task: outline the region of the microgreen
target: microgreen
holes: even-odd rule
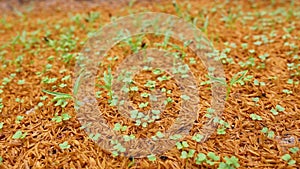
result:
[[[183,137],[181,136],[183,135],[177,134],[173,134],[175,135],[171,135],[169,138],[172,140],[177,140]]]
[[[146,84],[143,86],[150,88],[152,90],[155,88],[156,84],[156,82],[151,80],[148,80]]]
[[[226,80],[222,78],[213,77],[209,75],[208,76],[212,81],[217,82],[225,86],[227,86],[226,99],[227,100],[232,89],[232,87],[238,83],[240,84],[244,84],[245,77],[248,71],[249,70],[247,70],[239,72],[232,77],[230,81],[229,85],[227,85]]]
[[[133,140],[135,139],[135,135],[131,134],[132,135],[124,135],[123,137],[124,141],[128,141]]]
[[[66,140],[65,142],[64,142],[60,144],[59,145],[59,146],[62,150],[67,149],[69,149],[71,147]]]
[[[174,100],[170,97],[168,97],[164,102],[165,105],[169,104],[167,103],[172,103],[173,101]]]
[[[188,148],[189,146],[187,142],[185,141],[181,141],[183,142],[178,142],[176,143],[177,149],[179,149]]]
[[[148,160],[152,162],[156,161],[156,156],[152,154],[147,156]]]
[[[198,164],[198,165],[206,161],[207,159],[205,154],[203,153],[198,153],[196,160],[196,164]]]
[[[254,85],[259,86],[265,86],[266,85],[265,82],[260,82],[256,79],[252,82],[254,82]]]
[[[101,135],[100,133],[94,134],[91,133],[89,136],[89,138],[93,140],[93,141],[97,141]]]
[[[255,114],[250,114],[251,119],[254,120],[262,120],[262,119],[259,115]]]
[[[189,100],[191,98],[189,96],[185,95],[181,95],[181,98],[184,100]]]
[[[287,162],[288,162],[289,165],[293,165],[297,162],[291,158],[290,154],[285,154],[280,158],[283,160]]]
[[[193,140],[197,141],[195,142],[200,142],[204,137],[204,136],[200,134],[197,134],[193,136],[192,139]]]
[[[11,137],[14,139],[24,139],[26,137],[27,133],[26,132],[24,133],[20,130],[19,130]]]
[[[54,121],[58,123],[60,123],[60,122],[69,120],[71,117],[68,113],[62,113],[60,117],[57,112],[56,114],[55,112],[55,115],[52,119],[52,121]]]
[[[0,130],[3,128],[4,122],[0,122]]]
[[[111,98],[113,94],[112,89],[112,84],[113,78],[111,70],[111,69],[109,66],[107,73],[106,70],[103,74],[103,79],[105,84],[102,86],[99,87],[106,89],[109,93],[108,94],[108,96]]]
[[[15,123],[20,124],[21,120],[23,120],[24,117],[22,116],[17,116],[15,122]]]
[[[207,156],[211,159],[215,161],[219,161],[220,159],[219,155],[218,157],[214,152],[208,152]]]
[[[127,130],[127,126],[123,126],[119,123],[116,123],[114,126],[113,130],[116,131],[126,131]]]
[[[44,92],[51,95],[55,96],[52,100],[52,102],[56,102],[55,106],[61,106],[63,108],[67,106],[68,102],[67,100],[72,99],[74,98],[71,95],[63,93],[49,91],[47,90],[43,90],[43,92]]]
[[[252,97],[252,101],[256,102],[257,104],[259,101],[259,97],[254,97],[253,99]]]
[[[218,169],[234,169],[240,167],[240,164],[238,162],[238,158],[237,158],[233,156],[230,158],[226,156],[223,158],[225,159],[225,163],[223,162],[220,163]]]
[[[287,89],[283,89],[282,92],[289,95],[290,94],[294,93],[293,92]]]
[[[147,102],[143,103],[141,103],[139,104],[139,108],[143,108],[147,107],[149,103]]]
[[[159,110],[151,110],[152,113],[156,115],[158,115],[162,112]]]
[[[268,135],[266,136],[269,138],[274,138],[275,134],[274,131],[270,130],[266,127],[262,127],[264,128],[260,131],[263,133]]]
[[[150,94],[148,93],[141,93],[141,97],[144,97],[145,98],[150,96]]]
[[[293,148],[289,148],[289,151],[293,153],[294,154],[296,154],[299,150],[299,148],[297,147],[291,147]]]
[[[217,130],[217,134],[223,135],[226,134],[226,129],[229,128],[229,123],[228,123],[223,120],[218,120],[218,121],[220,125],[218,129]]]

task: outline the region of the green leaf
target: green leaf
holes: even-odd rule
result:
[[[275,105],[277,106],[275,107],[278,111],[282,112],[286,109],[285,108],[279,105]]]
[[[121,125],[120,123],[116,123],[114,126],[113,130],[116,131],[120,131],[122,126]]]
[[[182,141],[182,146],[185,148],[189,147],[188,143],[186,141]]]
[[[2,129],[4,124],[4,122],[1,122],[0,125],[0,129]]]
[[[239,72],[233,76],[230,82],[230,86],[231,86],[242,81],[242,80],[248,72],[248,70],[243,71]]]
[[[176,142],[176,144],[175,144],[177,147],[177,149],[182,149],[183,147],[181,143],[180,142]]]
[[[296,164],[296,161],[294,160],[290,160],[288,163],[288,165],[292,165]]]
[[[219,155],[218,157],[214,152],[208,152],[207,156],[213,160],[215,161],[219,161],[220,159]]]
[[[147,102],[143,103],[141,103],[139,104],[139,108],[143,108],[147,107],[149,103]]]
[[[152,162],[155,161],[156,161],[156,156],[152,154],[147,156],[148,160]]]
[[[230,157],[232,158],[224,157],[224,158],[226,162],[226,164],[230,165],[231,167],[232,165],[237,168],[238,167],[240,166],[238,162],[238,158],[237,158],[234,156]]]
[[[268,138],[274,138],[275,134],[274,131],[269,131],[267,135]]]
[[[222,127],[217,129],[217,134],[222,135],[226,134],[226,128]]]
[[[178,139],[182,138],[182,135],[178,134],[173,134],[175,135],[170,136],[170,139],[174,140],[178,140]]]
[[[219,164],[218,169],[231,169],[226,163],[222,162],[220,163]]]
[[[22,134],[22,131],[18,130],[13,136],[12,138],[14,139],[18,139],[21,138]]]
[[[148,93],[141,93],[141,97],[144,97],[145,98],[150,96],[150,94]]]
[[[70,146],[66,140],[65,143],[64,141],[61,145],[60,143],[59,146],[62,150],[70,148]]]
[[[256,104],[259,100],[259,98],[258,97],[254,97],[253,99],[252,97],[252,101],[256,102]]]
[[[70,119],[71,117],[68,113],[64,113],[60,116],[63,118],[61,119],[65,121]]]
[[[80,73],[79,77],[76,79],[73,90],[73,94],[76,96],[78,92],[80,85],[83,73]]]
[[[250,114],[251,119],[254,120],[262,120],[262,119],[259,115],[255,114]]]
[[[205,160],[207,161],[205,162],[211,166],[212,166],[216,163],[214,162],[209,160]]]
[[[282,159],[285,161],[289,161],[291,158],[292,157],[288,154],[284,154],[281,158]]]
[[[188,153],[186,151],[182,151],[181,154],[180,158],[185,159],[188,157]]]
[[[58,123],[62,122],[62,117],[60,116],[54,115],[56,116],[52,118],[52,121],[54,121]]]
[[[294,154],[296,154],[299,150],[299,148],[297,147],[293,147],[288,150]]]
[[[156,133],[156,136],[160,138],[164,137],[164,134],[159,131]]]
[[[46,90],[41,90],[44,92],[51,95],[56,96],[61,96],[61,98],[67,98],[71,99],[73,97],[71,95],[64,93],[50,91]]]
[[[189,96],[185,95],[181,95],[181,98],[184,100],[189,100],[191,98]]]
[[[161,113],[160,110],[151,110],[152,113],[156,115],[160,114]]]
[[[276,109],[273,108],[269,111],[274,115],[278,115],[278,111],[277,113]]]
[[[206,155],[203,153],[198,153],[196,160],[196,164],[200,164],[206,160]]]
[[[135,118],[137,118],[139,112],[137,111],[139,110],[133,110],[131,111],[130,112],[130,117],[134,119]]]
[[[261,131],[263,133],[267,133],[268,132],[268,128],[267,127],[263,127]]]
[[[196,150],[192,149],[190,151],[189,149],[188,156],[190,158],[192,158],[194,155]]]
[[[196,142],[200,142],[204,137],[204,136],[200,134],[197,134],[193,136],[192,139],[193,140],[198,141]]]

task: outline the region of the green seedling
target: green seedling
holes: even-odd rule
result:
[[[289,165],[293,165],[297,162],[291,158],[290,154],[285,154],[280,158],[283,160],[289,163],[287,164]]]
[[[238,158],[237,158],[233,156],[230,158],[226,156],[223,158],[225,159],[225,163],[223,162],[219,163],[219,165],[218,169],[234,169],[240,167],[240,164],[238,162]]]
[[[178,140],[182,138],[182,135],[178,134],[173,134],[175,135],[171,135],[169,138],[172,140]]]
[[[62,150],[67,149],[69,149],[71,147],[66,140],[65,142],[64,142],[60,144],[59,145],[59,146]]]
[[[52,102],[56,102],[55,106],[61,106],[63,108],[67,106],[68,102],[67,100],[73,99],[73,97],[71,95],[63,93],[58,92],[54,92],[46,90],[44,90],[42,91],[48,94],[52,95],[55,97],[52,100]]]
[[[201,141],[204,137],[204,136],[200,134],[197,134],[193,136],[192,139],[193,140],[195,140],[197,142],[201,142]]]
[[[54,121],[58,123],[60,123],[60,122],[69,120],[71,117],[68,113],[62,113],[61,117],[60,115],[59,117],[58,113],[55,113],[55,115],[52,119],[52,121]]]
[[[293,153],[294,154],[296,154],[299,150],[299,148],[297,147],[291,147],[293,148],[289,148],[289,151]]]
[[[21,120],[25,119],[24,118],[23,116],[17,116],[15,122],[15,123],[20,124]]]
[[[256,114],[250,114],[251,119],[254,120],[260,120],[258,121],[262,120],[261,116],[260,116]]]
[[[127,126],[123,126],[119,123],[116,123],[114,126],[113,130],[116,131],[126,131],[127,130]]]
[[[270,130],[266,127],[262,127],[264,128],[260,131],[263,133],[268,135],[266,136],[269,138],[274,138],[275,134],[274,131]]]
[[[24,139],[26,137],[27,133],[27,132],[24,133],[20,130],[19,130],[11,137],[14,139]]]
[[[185,141],[181,141],[183,142],[178,142],[176,143],[177,149],[179,149],[188,148],[189,146],[187,142]]]
[[[101,134],[100,133],[94,134],[91,133],[89,136],[89,138],[93,140],[93,141],[97,141],[101,136]]]
[[[219,83],[225,86],[227,86],[226,99],[227,100],[231,91],[233,86],[239,83],[242,84],[244,83],[245,77],[248,71],[249,70],[245,70],[245,71],[238,72],[238,73],[234,75],[230,81],[229,85],[227,85],[226,80],[222,78],[223,79],[215,77],[208,75],[208,76],[211,80],[211,81]]]
[[[147,156],[148,160],[152,162],[156,161],[156,156],[152,154]]]
[[[196,160],[196,164],[200,165],[202,163],[206,161],[207,159],[206,155],[203,153],[199,153],[197,156]]]

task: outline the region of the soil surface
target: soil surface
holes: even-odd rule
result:
[[[65,1],[51,0],[36,1],[22,0],[8,1],[0,0],[1,13],[0,27],[0,168],[147,168],[221,168],[222,164],[229,166],[233,166],[226,157],[234,157],[238,159],[239,168],[300,168],[300,162],[300,119],[300,32],[300,1],[226,1],[186,0],[177,2],[154,0],[148,1],[144,0],[136,1],[73,0]],[[199,58],[181,42],[170,38],[170,43],[181,46],[175,50],[170,44],[163,48],[186,55],[183,60],[190,68],[197,81],[197,88],[200,100],[198,117],[188,135],[180,141],[188,142],[188,147],[180,149],[176,145],[170,150],[156,157],[155,161],[145,158],[133,158],[120,155],[116,157],[96,144],[84,130],[77,117],[72,99],[67,99],[66,105],[60,105],[52,99],[55,97],[42,91],[53,91],[72,95],[75,62],[86,41],[100,28],[115,18],[135,13],[148,11],[165,13],[177,15],[196,25],[208,38],[219,52],[228,85],[238,72],[248,71],[242,82],[233,85],[226,101],[221,123],[216,131],[204,142],[198,142],[193,138],[202,128],[206,119],[207,110],[211,105],[212,94],[206,69]],[[134,77],[132,87],[137,85],[140,89],[129,92],[129,97],[134,108],[145,112],[149,107],[140,107],[141,103],[149,101],[148,97],[142,97],[142,93],[150,91],[144,85],[150,79],[156,82],[156,87],[172,91],[165,95],[174,101],[167,104],[159,119],[146,127],[138,126],[131,120],[123,116],[110,102],[109,91],[97,86],[99,110],[112,129],[117,122],[127,127],[121,134],[133,134],[138,138],[152,137],[158,131],[165,132],[178,116],[182,102],[179,86],[172,77],[167,82],[155,80],[160,76],[170,76],[166,71],[158,76],[150,71],[143,71]],[[102,87],[105,83],[102,77],[110,66],[113,75],[118,64],[135,52],[128,43],[121,42],[111,49],[101,64],[95,83]],[[165,40],[162,36],[147,35],[142,37],[132,37],[133,42],[138,44],[138,48],[145,48],[157,47],[157,43]],[[207,159],[200,163],[196,162],[198,153],[207,154]],[[183,159],[183,152],[188,152],[195,149],[194,156]],[[214,153],[220,158],[213,160],[210,153]],[[191,104],[190,109],[195,108]]]

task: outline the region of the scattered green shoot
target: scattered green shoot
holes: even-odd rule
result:
[[[64,142],[60,144],[59,145],[59,146],[62,150],[67,149],[69,149],[71,147],[67,141]]]
[[[261,116],[260,116],[256,114],[250,114],[251,119],[253,120],[257,120],[261,121],[262,120]]]
[[[223,158],[225,159],[225,163],[223,162],[219,163],[219,165],[218,169],[234,169],[240,167],[240,164],[238,162],[238,158],[237,158],[234,156],[233,156],[230,158],[226,156]]]
[[[289,148],[289,151],[293,153],[294,154],[295,154],[299,151],[299,147],[291,147],[293,148]]]
[[[290,154],[285,154],[280,158],[283,160],[289,163],[287,164],[289,165],[293,165],[297,162],[291,158]]]
[[[56,123],[60,123],[60,122],[69,120],[71,117],[68,113],[62,113],[60,117],[58,114],[59,113],[55,113],[55,115],[52,119],[52,121],[55,121]]]
[[[152,162],[156,161],[156,156],[152,154],[147,156],[148,160]]]
[[[14,139],[24,139],[26,137],[27,133],[26,132],[24,133],[20,130],[19,130],[11,137]]]

